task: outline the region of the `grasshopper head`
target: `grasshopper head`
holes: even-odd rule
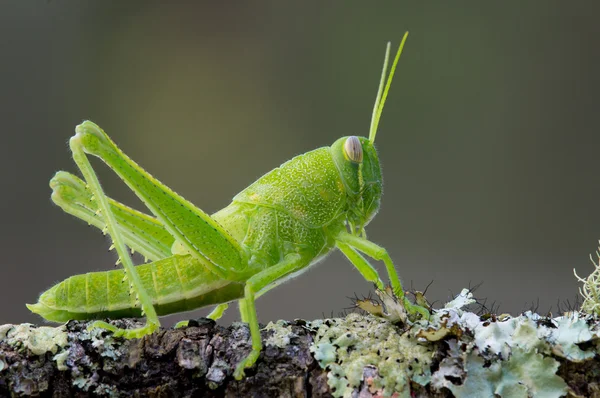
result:
[[[394,73],[408,35],[406,31],[398,50],[386,80],[390,48],[390,43],[387,44],[382,73],[371,120],[369,138],[353,136],[343,137],[337,140],[331,147],[333,157],[340,173],[346,192],[348,200],[347,217],[348,224],[353,232],[363,232],[363,227],[368,224],[378,211],[382,192],[382,175],[377,153],[374,146],[375,137],[385,101],[387,97]]]
[[[331,147],[332,153],[346,191],[348,208],[347,209],[347,219],[352,229],[356,228],[358,232],[373,218],[379,209],[382,192],[382,175],[377,153],[373,144],[368,138],[353,136],[339,138]]]

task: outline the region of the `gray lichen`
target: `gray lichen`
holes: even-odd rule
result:
[[[297,337],[297,335],[293,332],[291,327],[287,321],[279,320],[275,323],[271,322],[264,328],[264,330],[273,332],[266,338],[265,345],[270,346],[275,346],[280,348],[284,348],[289,345],[292,338]]]
[[[443,308],[435,311],[429,320],[401,324],[370,315],[351,314],[344,318],[271,323],[261,330],[264,347],[257,363],[240,382],[232,379],[232,370],[252,347],[247,324],[236,323],[228,328],[219,327],[212,321],[203,319],[184,329],[161,330],[142,339],[124,340],[102,330],[87,331],[87,323],[73,321],[59,328],[37,328],[31,325],[13,325],[0,327],[0,395],[24,396],[49,394],[56,391],[65,396],[81,394],[110,397],[158,395],[169,396],[185,391],[187,395],[207,396],[251,396],[260,390],[261,396],[297,396],[308,390],[312,396],[470,397],[475,396],[527,397],[592,396],[600,391],[600,370],[599,361],[600,332],[597,319],[577,312],[551,318],[528,312],[516,317],[506,315],[481,317],[464,309],[474,301],[470,292],[465,290]],[[383,317],[396,318],[393,300],[380,308],[373,306]],[[114,325],[130,328],[139,326],[134,320],[117,320]]]
[[[471,293],[466,289],[442,309],[435,311],[430,320],[421,320],[402,329],[383,319],[352,314],[344,319],[319,320],[310,323],[316,334],[311,350],[322,368],[328,370],[328,383],[335,397],[349,397],[354,395],[361,384],[368,384],[370,393],[388,396],[409,397],[415,384],[428,387],[431,392],[449,390],[455,397],[489,396],[512,397],[558,397],[566,395],[569,390],[566,382],[557,373],[562,360],[576,363],[591,360],[597,355],[600,336],[597,323],[588,316],[575,312],[551,319],[527,312],[517,317],[506,315],[485,320],[473,313],[465,311],[463,307],[474,302]],[[434,356],[441,350],[445,351],[444,357],[437,362],[436,369],[430,372]],[[365,377],[366,368],[376,369],[375,376]]]
[[[67,352],[68,336],[64,326],[54,327],[39,327],[29,324],[22,324],[18,325],[0,325],[0,343],[15,349],[15,351],[24,355],[35,357],[45,357],[48,353],[56,363],[57,368],[64,368],[64,359]],[[51,369],[50,363],[43,362],[25,370],[17,377],[11,379],[12,391],[15,395],[33,395],[48,390],[50,383],[45,376]],[[10,374],[13,367],[9,357],[4,356],[0,357],[0,374]]]
[[[596,260],[590,254],[590,259],[594,267],[593,272],[586,278],[581,278],[573,268],[574,276],[584,285],[579,290],[584,299],[580,310],[589,314],[600,315],[600,248],[598,248],[595,254],[596,256]]]

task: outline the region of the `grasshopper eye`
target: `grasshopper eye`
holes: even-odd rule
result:
[[[362,146],[359,139],[355,136],[351,136],[347,138],[344,144],[344,152],[347,158],[351,161],[355,163],[361,163],[363,159],[363,155]]]

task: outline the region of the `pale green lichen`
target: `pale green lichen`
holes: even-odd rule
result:
[[[36,327],[30,324],[21,324],[19,325],[4,325],[0,326],[0,340],[1,340],[12,346],[29,350],[33,355],[42,355],[48,352],[55,354],[61,349],[65,347],[68,343],[66,330],[64,326],[54,327]]]
[[[551,356],[561,350],[569,355],[561,355],[568,359],[589,359],[595,355],[595,351],[582,351],[576,344],[592,340],[598,337],[578,315],[572,315],[550,319],[528,312],[518,317],[505,316],[490,320],[482,320],[472,314],[452,308],[438,311],[433,317],[432,324],[441,324],[443,329],[469,331],[460,341],[456,337],[448,341],[449,349],[446,357],[441,362],[439,368],[432,376],[432,385],[435,389],[448,388],[457,397],[486,396],[515,397],[563,397],[567,391],[567,383],[556,374],[560,363]],[[460,383],[451,382],[452,378],[461,379]]]
[[[481,326],[475,329],[475,345],[482,351],[488,350],[491,353],[498,355],[502,355],[502,358],[507,359],[510,353],[510,349],[513,344],[512,341],[512,337],[516,329],[519,319],[515,318],[511,318],[503,322],[490,322],[486,325],[482,323]]]
[[[377,368],[378,377],[369,380],[370,391],[388,396],[397,393],[409,397],[409,380],[420,380],[425,385],[430,379],[431,351],[428,347],[417,344],[416,338],[400,330],[387,320],[379,319],[369,315],[350,314],[345,319],[330,319],[314,321],[308,325],[317,332],[311,349],[322,368],[328,369],[328,383],[335,397],[350,397],[353,391],[361,384],[365,367],[369,366]]]
[[[335,397],[348,397],[356,395],[361,388],[367,387],[371,393],[386,396],[408,397],[411,393],[411,382],[426,386],[434,393],[446,388],[457,397],[497,396],[502,397],[561,397],[569,392],[565,381],[556,374],[560,364],[556,358],[561,357],[568,361],[579,362],[589,360],[599,353],[600,335],[596,322],[579,313],[569,313],[562,317],[550,318],[527,312],[517,317],[505,315],[484,319],[461,308],[474,302],[472,294],[466,289],[442,309],[434,312],[429,320],[421,320],[403,329],[385,320],[376,317],[352,314],[344,319],[330,319],[314,321],[309,325],[316,334],[311,349],[320,366],[328,371],[328,383]],[[430,374],[432,355],[440,350],[440,344],[445,346],[445,356],[438,364],[434,373]]]
[[[279,320],[275,323],[271,322],[263,329],[265,330],[274,332],[265,340],[266,345],[275,346],[280,348],[284,348],[290,344],[290,339],[297,336],[292,330],[291,325],[290,327],[287,321]]]
[[[0,326],[0,341],[3,341],[9,345],[31,352],[31,354],[41,356],[48,352],[55,354],[52,359],[56,361],[58,370],[64,371],[68,369],[65,363],[69,355],[68,344],[68,334],[64,325],[57,327],[36,327],[30,324],[23,324],[17,325],[8,324]]]
[[[16,326],[12,324],[3,324],[5,325],[0,325],[0,341],[4,340],[9,330],[13,329]]]
[[[555,319],[556,328],[546,328],[546,332],[543,337],[552,345],[552,353],[574,362],[581,362],[592,358],[598,353],[594,350],[583,350],[577,345],[597,339],[600,332],[591,330],[585,319],[581,319],[581,315],[576,312],[565,316]]]
[[[471,351],[466,360],[466,378],[460,386],[449,382],[445,386],[457,397],[495,396],[516,398],[539,397],[559,397],[566,394],[567,385],[560,377],[555,374],[559,366],[558,362],[550,357],[546,357],[534,351],[528,351],[518,348],[513,348],[510,359],[504,363],[497,361],[488,366],[477,349]]]
[[[68,368],[66,364],[66,360],[67,360],[69,355],[69,351],[68,350],[64,350],[54,355],[53,360],[55,360],[57,364],[57,368],[59,371],[63,371],[68,370]]]

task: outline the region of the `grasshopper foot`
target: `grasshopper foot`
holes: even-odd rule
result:
[[[431,314],[427,308],[421,306],[416,304],[412,304],[407,298],[404,298],[404,306],[407,312],[412,315],[419,314],[423,317],[423,319],[427,320],[429,319]]]
[[[229,306],[226,302],[215,307],[211,313],[207,315],[207,318],[211,319],[216,321],[217,320],[221,318],[224,312],[228,307]]]
[[[146,324],[144,327],[132,329],[122,329],[103,321],[95,321],[87,327],[88,331],[98,328],[104,329],[113,332],[114,337],[122,337],[128,339],[140,338],[146,335],[151,334],[158,328],[158,325],[150,323]]]
[[[174,329],[178,329],[188,327],[190,322],[189,320],[186,320],[178,322],[173,326]]]
[[[239,363],[236,368],[234,372],[234,377],[236,380],[240,380],[244,377],[246,368],[250,368],[254,365],[260,354],[260,350],[253,349],[248,356]]]

